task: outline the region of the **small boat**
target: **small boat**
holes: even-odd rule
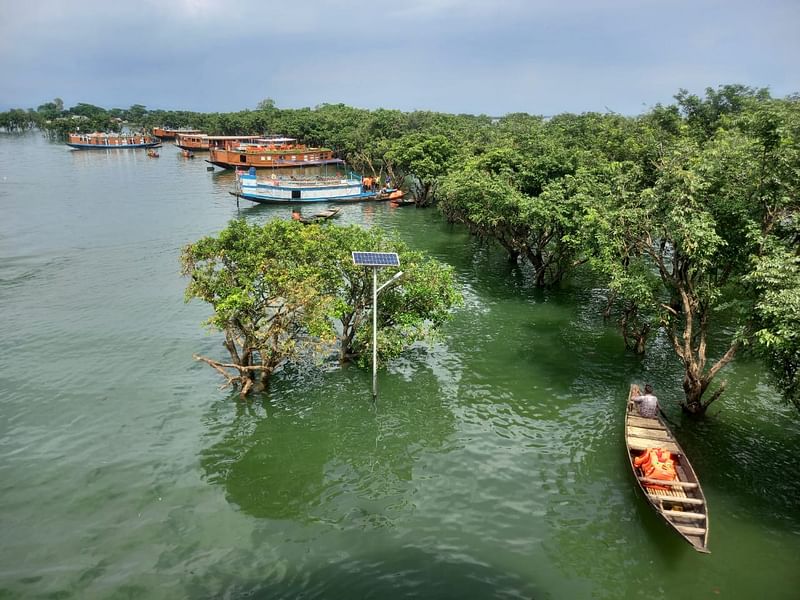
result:
[[[309,217],[303,217],[299,209],[292,210],[292,219],[300,222],[304,224],[311,224],[329,220],[338,216],[342,208],[334,207],[315,214]]]
[[[353,176],[331,177],[301,177],[279,178],[275,176],[269,179],[258,181],[254,167],[250,167],[249,171],[244,173],[237,171],[236,190],[230,193],[235,196],[255,202],[276,204],[287,203],[342,202],[355,202],[375,199],[377,192],[364,189],[361,179]]]
[[[190,150],[184,149],[180,152],[184,158],[186,158],[190,159],[195,157],[194,153]]]
[[[401,200],[405,194],[405,192],[399,189],[395,188],[383,188],[378,192],[377,199],[383,201],[388,200],[396,202]]]
[[[639,385],[631,384],[629,393],[625,418],[625,440],[630,466],[637,483],[651,505],[664,520],[699,552],[707,553],[709,526],[706,500],[698,479],[688,459],[661,415],[651,418],[639,416],[638,411],[632,399],[640,394]],[[646,475],[647,471],[651,465],[646,461],[648,454],[660,450],[661,468]]]
[[[155,158],[159,157],[159,154],[157,150],[153,149],[149,149],[147,152],[147,156],[150,157],[155,157]]]
[[[411,206],[415,206],[416,202],[414,198],[402,198],[398,199],[394,199],[390,200],[390,206],[394,208],[404,207]]]
[[[162,142],[157,138],[149,135],[137,134],[107,133],[95,132],[93,133],[70,133],[66,144],[71,147],[77,149],[119,149],[152,148],[160,146]]]

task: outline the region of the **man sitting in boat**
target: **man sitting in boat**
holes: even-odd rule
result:
[[[632,400],[637,405],[639,416],[647,418],[656,418],[659,411],[659,406],[657,398],[653,393],[653,387],[649,384],[645,384],[645,394],[633,397]]]

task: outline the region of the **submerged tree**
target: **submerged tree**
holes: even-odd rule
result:
[[[331,316],[335,319],[339,340],[339,356],[341,363],[353,360],[363,362],[368,355],[372,337],[372,271],[353,264],[351,251],[398,252],[403,275],[399,283],[386,288],[381,294],[378,314],[379,362],[385,362],[416,342],[431,338],[450,315],[450,310],[461,302],[461,296],[456,288],[452,269],[418,252],[410,250],[403,242],[375,228],[367,229],[357,226],[343,227],[320,227],[319,232],[328,251],[319,257],[318,267],[325,282],[325,290],[336,299]],[[383,269],[379,269],[379,286],[393,274]]]
[[[566,177],[549,181],[535,197],[522,191],[532,171],[527,160],[515,152],[494,152],[488,153],[461,170],[455,171],[442,179],[440,209],[449,221],[463,223],[474,234],[482,238],[492,239],[505,248],[511,261],[524,260],[533,267],[535,284],[540,287],[557,284],[586,259],[581,249],[581,223],[586,211],[585,198],[575,187],[573,179]]]
[[[320,342],[332,342],[334,337],[326,316],[331,308],[334,299],[318,292],[319,286],[314,272],[306,266],[304,256],[294,254],[305,249],[303,227],[289,222],[275,221],[265,227],[249,225],[242,220],[233,221],[216,237],[207,237],[185,247],[182,253],[183,274],[191,278],[186,291],[186,298],[200,298],[212,305],[214,312],[206,323],[225,334],[224,345],[229,355],[230,363],[196,356],[213,367],[225,377],[228,385],[238,385],[244,398],[257,383],[257,389],[263,389],[276,369],[286,361],[322,351]]]
[[[352,264],[352,250],[399,252],[404,272],[401,282],[382,293],[379,315],[381,359],[387,360],[415,342],[430,336],[447,318],[450,310],[460,299],[449,268],[416,252],[378,230],[365,230],[356,226],[303,225],[292,221],[274,220],[262,226],[254,225],[235,220],[216,237],[207,237],[185,247],[182,253],[183,273],[191,278],[186,291],[187,300],[196,297],[210,303],[215,312],[206,323],[223,333],[230,362],[195,356],[213,367],[226,378],[226,384],[239,387],[242,398],[254,389],[263,389],[276,370],[285,362],[324,356],[330,353],[338,341],[340,361],[344,362],[364,355],[371,337],[371,273]]]
[[[433,135],[421,133],[414,133],[406,135],[395,141],[391,149],[387,152],[385,159],[391,172],[395,174],[397,186],[405,180],[409,183],[419,206],[427,206],[433,203],[436,195],[436,188],[440,178],[448,172],[451,162],[455,155],[455,148],[448,138],[440,134]]]
[[[733,117],[721,119],[724,126],[703,144],[684,138],[659,164],[655,184],[640,195],[637,212],[638,226],[627,231],[628,239],[641,255],[648,257],[661,278],[666,299],[660,300],[663,326],[684,369],[685,410],[694,414],[704,413],[726,388],[724,380],[707,399],[703,397],[720,370],[732,360],[743,344],[755,339],[763,349],[767,340],[780,340],[768,354],[790,380],[794,379],[796,339],[776,332],[785,327],[792,296],[791,262],[785,264],[785,277],[775,278],[774,257],[796,255],[796,231],[800,208],[800,185],[798,152],[800,112],[796,103],[764,100],[749,106]],[[724,345],[710,357],[709,336],[713,325]]]

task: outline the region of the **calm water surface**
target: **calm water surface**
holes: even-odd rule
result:
[[[455,268],[466,299],[436,345],[414,349],[380,373],[378,407],[371,406],[371,373],[354,368],[286,369],[268,394],[243,404],[222,390],[214,370],[192,361],[192,352],[223,358],[221,338],[200,326],[210,310],[199,302],[184,304],[178,257],[182,245],[222,229],[238,213],[253,222],[290,217],[289,207],[235,206],[231,173],[208,173],[202,157],[186,161],[171,144],[154,160],[141,151],[73,151],[33,135],[0,136],[0,417],[0,598],[665,598],[797,598],[800,584],[800,417],[781,403],[758,364],[739,361],[726,371],[730,390],[700,424],[683,418],[676,407],[682,374],[663,339],[642,362],[624,353],[616,330],[602,322],[603,290],[538,292],[496,252],[442,222],[435,211],[377,205],[345,205],[340,222],[382,226]],[[704,485],[711,516],[710,555],[699,555],[657,520],[634,487],[624,456],[622,430],[624,400],[630,380],[653,382]]]

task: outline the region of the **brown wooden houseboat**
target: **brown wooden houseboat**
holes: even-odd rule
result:
[[[262,168],[299,167],[341,163],[345,162],[335,157],[332,149],[319,147],[309,147],[303,144],[298,144],[296,139],[283,137],[270,137],[240,143],[234,142],[212,149],[207,162],[226,169],[242,168],[247,169],[251,167]]]
[[[156,147],[161,145],[161,141],[156,137],[139,133],[135,134],[131,133],[114,133],[94,132],[92,133],[69,133],[66,144],[71,147],[77,149],[118,149],[151,148]]]
[[[243,143],[254,142],[262,137],[258,135],[240,136],[242,135],[230,136],[215,136],[199,133],[177,133],[175,145],[182,149],[193,151],[208,151],[212,149],[226,147],[226,145],[235,145]]]
[[[200,130],[184,128],[175,129],[163,127],[153,127],[153,135],[161,139],[175,139],[178,134],[198,134],[202,133]]]

